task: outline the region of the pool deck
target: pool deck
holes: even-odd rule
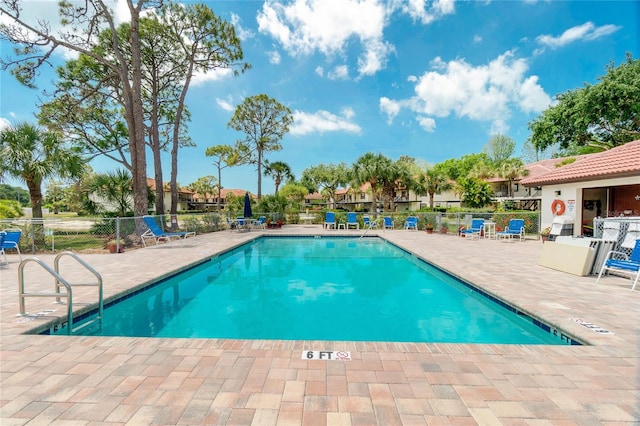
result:
[[[147,425],[153,424],[268,425],[595,425],[640,424],[640,385],[638,359],[640,352],[640,288],[631,293],[629,278],[606,277],[596,286],[596,277],[580,277],[538,266],[538,259],[543,245],[540,241],[506,242],[491,240],[466,240],[455,236],[396,230],[373,232],[476,285],[590,345],[576,346],[436,344],[363,342],[231,340],[45,336],[21,334],[51,320],[50,316],[23,318],[18,316],[18,256],[9,253],[9,265],[0,268],[0,424],[5,425],[95,425],[102,424]],[[197,236],[187,241],[121,253],[81,255],[103,276],[105,300],[262,234],[301,234],[360,235],[363,231],[324,231],[320,226],[292,225],[282,229],[241,233],[227,231]],[[33,262],[24,267],[27,291],[52,291],[53,279]],[[302,350],[350,350],[352,361],[312,361],[301,359]],[[27,312],[55,311],[49,315],[64,316],[66,307],[48,298],[31,298],[26,301]],[[74,306],[97,301],[95,288],[80,288],[74,292]],[[78,263],[64,259],[61,274],[73,281],[83,281]],[[596,325],[612,333],[600,334],[572,320],[578,318]],[[52,265],[54,255],[41,255],[41,259]]]

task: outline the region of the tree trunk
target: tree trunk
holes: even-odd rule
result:
[[[131,157],[134,199],[133,208],[135,216],[142,216],[148,214],[148,204],[146,174],[146,146],[144,136],[144,117],[141,92],[142,82],[142,65],[139,36],[139,21],[140,9],[143,2],[139,2],[136,7],[131,0],[127,1],[131,15],[130,29],[131,63],[130,74],[125,61],[122,57],[120,75],[123,86],[125,98],[125,106],[128,125]],[[138,230],[144,232],[143,224],[138,224]]]
[[[221,212],[221,193],[222,189],[221,178],[221,169],[218,162],[218,187],[217,206],[217,211],[219,215]]]
[[[36,220],[32,220],[34,246],[39,247],[44,245],[44,230],[42,204],[42,193],[40,184],[32,180],[27,180],[26,183],[30,194],[30,198],[32,209],[32,219],[38,219]]]
[[[258,181],[257,196],[258,202],[261,198],[261,180],[262,174],[261,170],[262,160],[262,151],[258,149],[258,160],[257,165],[258,177]]]

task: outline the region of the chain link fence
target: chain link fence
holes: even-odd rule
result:
[[[106,251],[115,246],[118,251],[143,247],[141,236],[147,229],[141,217],[69,217],[38,219],[10,219],[0,220],[0,229],[18,229],[22,231],[20,250],[25,253],[56,252],[67,250],[83,253],[97,253]],[[425,230],[427,224],[432,225],[435,232],[457,235],[461,227],[469,227],[473,218],[482,218],[486,221],[495,223],[495,231],[507,229],[510,218],[525,219],[525,233],[527,238],[539,238],[540,212],[510,212],[506,213],[468,212],[445,213],[435,212],[410,212],[388,213],[383,212],[378,214],[358,213],[358,220],[364,229],[363,216],[391,217],[396,229],[403,229],[407,216],[418,216],[418,229]],[[192,214],[164,215],[152,216],[165,231],[187,231],[201,234],[220,231],[228,228],[225,216],[217,213],[197,213]],[[289,212],[285,214],[257,212],[253,216],[265,216],[268,221],[281,221],[285,224],[324,224],[325,211],[313,212]],[[347,212],[340,211],[336,213],[337,223],[347,223]],[[627,226],[623,225],[621,231],[626,232]]]
[[[7,230],[20,230],[22,234],[19,244],[20,250],[25,253],[56,252],[67,250],[76,252],[95,253],[111,250],[121,251],[131,248],[138,248],[143,246],[141,236],[147,229],[141,217],[108,217],[98,218],[82,217],[62,218],[30,219],[10,219],[0,220],[0,229]],[[225,229],[223,216],[215,213],[205,213],[203,214],[189,214],[153,216],[163,229],[170,231],[192,231],[200,234],[219,231]]]

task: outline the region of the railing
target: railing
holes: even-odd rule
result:
[[[103,283],[101,275],[92,267],[77,255],[69,251],[65,251],[57,255],[54,260],[54,267],[53,269],[40,259],[36,258],[28,258],[22,261],[18,268],[19,294],[19,307],[21,315],[26,315],[25,300],[26,297],[55,297],[57,303],[62,303],[60,298],[64,297],[67,301],[67,334],[70,335],[88,326],[97,322],[101,325],[103,316]],[[83,286],[98,286],[98,313],[97,317],[74,329],[73,326],[73,307],[72,286],[80,287]],[[24,266],[30,262],[34,262],[43,267],[43,269],[53,276],[55,280],[54,286],[55,292],[24,293]],[[97,278],[97,282],[83,283],[74,283],[72,284],[60,275],[60,258],[68,256],[74,259]],[[59,291],[61,286],[65,286],[66,294]]]

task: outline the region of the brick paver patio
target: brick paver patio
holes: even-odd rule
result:
[[[452,236],[397,230],[377,233],[394,243],[447,270],[585,342],[586,346],[491,345],[364,342],[231,340],[45,336],[21,334],[52,319],[46,316],[28,321],[18,316],[18,255],[8,254],[10,265],[0,268],[0,380],[0,421],[1,425],[196,424],[261,425],[414,425],[465,424],[504,425],[571,425],[640,424],[640,394],[638,360],[640,349],[640,291],[631,292],[629,279],[607,276],[596,286],[594,277],[579,277],[538,266],[541,241],[513,242],[466,240]],[[318,226],[296,225],[277,230],[243,233],[222,232],[198,236],[183,245],[177,243],[123,253],[81,255],[103,275],[105,298],[137,287],[264,233],[357,235],[363,231],[324,231]],[[32,263],[24,269],[28,290],[52,291],[53,279]],[[352,361],[310,361],[300,359],[302,350],[351,350]],[[55,311],[50,315],[63,316],[66,308],[47,299],[27,299],[27,312]],[[82,288],[74,293],[74,306],[78,311],[96,300],[94,289]],[[63,262],[63,274],[74,279],[82,274],[74,262]],[[612,332],[599,334],[571,320],[578,317]],[[39,257],[51,265],[54,255],[43,255]]]

